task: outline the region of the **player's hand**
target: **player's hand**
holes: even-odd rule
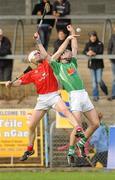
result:
[[[71,39],[76,38],[80,35],[70,35],[66,38],[69,40],[73,40]]]
[[[37,31],[36,33],[34,33],[33,39],[37,40],[41,38],[40,37]]]
[[[7,87],[11,87],[12,85],[12,81],[7,81],[5,85]]]

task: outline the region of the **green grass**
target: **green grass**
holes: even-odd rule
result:
[[[85,171],[79,172],[62,172],[56,171],[58,172],[0,172],[0,180],[10,180],[8,179],[13,180],[114,180],[115,178],[115,172],[110,172],[112,171],[108,172],[108,171],[103,172],[97,171],[99,172],[83,172]]]

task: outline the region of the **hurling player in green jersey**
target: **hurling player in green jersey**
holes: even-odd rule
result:
[[[71,43],[72,51],[68,50],[66,50],[67,44],[68,46],[68,42],[66,39],[64,42],[60,47],[56,53],[52,56],[52,59],[51,64],[55,74],[63,87],[69,94],[70,104],[70,108],[74,116],[79,123],[81,123],[81,117],[82,113],[86,116],[89,121],[89,125],[86,131],[85,132],[85,136],[79,140],[76,144],[76,145],[79,150],[81,154],[81,156],[85,156],[84,146],[87,140],[99,126],[99,121],[97,113],[90,99],[86,90],[85,89],[83,81],[78,72],[77,52],[78,47],[77,43],[77,39],[75,36],[71,39]],[[75,141],[75,137],[72,141],[70,137],[70,145],[69,149],[68,156],[73,156],[75,153],[75,146],[74,148]],[[75,31],[74,28],[70,25],[68,25],[67,28],[71,35],[75,35]],[[70,135],[75,134],[75,133],[74,129]]]

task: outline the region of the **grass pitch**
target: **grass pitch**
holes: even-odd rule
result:
[[[110,171],[100,172],[102,171],[92,172],[87,172],[83,171],[79,172],[62,172],[56,171],[58,172],[0,172],[0,180],[10,180],[8,179],[15,180],[76,180],[74,179],[79,180],[114,180],[115,178],[115,172]]]

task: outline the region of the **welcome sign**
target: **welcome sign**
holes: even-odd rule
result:
[[[28,126],[31,116],[32,110],[30,109],[1,109],[0,112],[0,157],[20,157],[26,149],[28,144]],[[35,142],[35,150],[36,154],[33,155],[33,157],[37,157],[37,149],[36,151],[37,146],[37,142]]]

